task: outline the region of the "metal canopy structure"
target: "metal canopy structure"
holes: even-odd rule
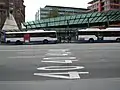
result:
[[[85,27],[98,26],[105,25],[109,25],[111,23],[116,22],[120,22],[120,11],[109,11],[107,12],[93,12],[85,14],[74,15],[70,16],[64,16],[53,18],[43,19],[39,21],[35,21],[25,22],[24,25],[27,29],[33,29],[48,28],[65,28],[69,26],[69,28],[74,28],[79,27],[77,28]]]

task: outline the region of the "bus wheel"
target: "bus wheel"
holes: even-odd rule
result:
[[[92,39],[91,37],[89,40],[90,43],[93,43],[94,41],[93,37]]]
[[[23,43],[19,40],[18,40],[14,43],[17,45],[19,45]]]
[[[46,40],[43,40],[43,44],[48,44],[48,40],[44,39]]]
[[[120,42],[120,38],[117,38],[116,41],[119,42]]]
[[[7,43],[8,45],[10,42],[10,40],[8,40]]]

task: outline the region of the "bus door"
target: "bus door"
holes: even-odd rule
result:
[[[98,32],[97,39],[101,41],[102,39],[103,41],[103,36],[100,32],[99,34]]]
[[[24,34],[24,41],[25,43],[29,43],[30,41],[30,34]]]

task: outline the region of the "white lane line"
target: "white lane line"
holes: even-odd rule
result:
[[[9,57],[7,58],[14,59],[19,58],[17,59],[21,58],[23,59],[24,58],[41,58],[43,56],[38,55],[40,56],[35,56],[37,55],[33,56],[21,56]]]
[[[54,71],[59,70],[74,70],[83,69],[85,67],[81,66],[49,66],[47,67],[41,67],[36,69],[39,70],[50,70]]]
[[[48,58],[43,58],[44,60],[48,60],[52,59],[53,60],[57,59],[62,60],[69,59],[67,60],[72,59],[76,59],[76,57],[50,57]]]
[[[49,63],[67,63],[65,64],[69,63],[73,63],[75,61],[79,61],[77,60],[64,60],[52,61],[54,60],[50,61],[52,60],[48,61],[44,60],[46,61],[42,61],[40,62]]]
[[[70,72],[66,72],[52,73],[34,73],[35,76],[39,76],[50,77],[55,78],[68,79],[80,79],[80,74],[89,74],[89,72],[81,72],[74,71]],[[63,76],[65,75],[70,75],[68,76]]]

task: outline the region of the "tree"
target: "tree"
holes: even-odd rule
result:
[[[52,10],[51,10],[48,15],[48,18],[52,18],[60,16],[59,15],[59,13],[57,8],[56,8]]]

